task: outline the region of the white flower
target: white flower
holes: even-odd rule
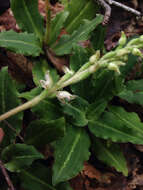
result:
[[[74,95],[73,95],[66,91],[58,91],[56,95],[56,96],[60,102],[65,103],[67,102],[65,101],[70,101],[76,98],[78,96]]]
[[[43,88],[47,89],[51,87],[53,83],[52,79],[50,75],[50,71],[47,71],[45,75],[45,80],[40,80],[40,83]]]
[[[74,74],[74,71],[70,70],[66,65],[65,67],[64,65],[63,70],[65,74],[68,73],[72,75]]]

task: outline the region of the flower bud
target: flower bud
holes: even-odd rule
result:
[[[68,73],[72,75],[74,74],[74,71],[70,70],[66,65],[65,67],[64,65],[63,70],[65,74]]]
[[[57,97],[60,102],[65,103],[67,102],[65,101],[70,101],[76,98],[78,96],[74,95],[73,95],[66,91],[57,91],[56,97]]]
[[[47,89],[51,87],[53,83],[53,81],[50,75],[50,71],[47,71],[45,75],[45,80],[40,80],[40,83],[43,88]]]
[[[119,75],[120,73],[120,71],[118,66],[114,63],[110,63],[107,68],[110,70],[112,70],[118,73]]]
[[[118,43],[119,43],[119,46],[124,46],[126,44],[127,40],[125,33],[122,31],[121,34],[121,36]]]
[[[141,51],[137,48],[133,48],[132,51],[133,56],[134,55],[143,57],[143,55]]]
[[[97,61],[99,60],[100,56],[100,51],[98,51],[100,50],[96,51],[96,53],[89,58],[89,62],[92,64],[93,64]]]

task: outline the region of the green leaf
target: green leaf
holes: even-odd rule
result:
[[[57,73],[56,69],[53,68],[49,66],[46,60],[42,60],[42,58],[40,61],[36,61],[34,64],[33,68],[32,69],[33,78],[34,82],[37,86],[41,86],[40,81],[41,80],[45,80],[45,75],[47,72],[48,70],[50,75],[50,76],[53,82],[54,83],[58,81],[59,77],[59,75]]]
[[[97,25],[101,23],[103,19],[103,16],[99,15],[96,18],[91,21],[86,20],[86,21],[81,25],[80,26],[77,30],[78,31],[74,31],[71,36],[67,35],[63,35],[56,46],[54,47],[52,47],[54,51],[57,55],[62,55],[71,53],[72,48],[74,44],[88,39],[91,32],[95,29]]]
[[[65,122],[64,118],[59,118],[59,119],[51,121],[42,120],[34,121],[28,127],[26,131],[26,135],[25,140],[26,144],[31,144],[37,147],[42,147],[49,143],[58,139],[61,137],[63,137],[65,133]]]
[[[96,101],[100,99],[104,99],[108,101],[112,99],[112,97],[118,94],[123,88],[123,79],[122,77],[115,74],[115,72],[104,69],[105,70],[100,70],[96,72],[93,76],[92,85],[93,83],[93,94],[91,98],[93,97],[95,102],[95,98],[96,100]]]
[[[31,167],[30,168],[26,170],[22,170],[19,175],[20,175],[21,182],[22,184],[22,188],[25,190],[34,190],[32,189],[39,190],[58,190],[58,189],[53,187],[51,183],[52,179],[51,181],[51,170],[42,164],[37,163],[33,163]]]
[[[86,116],[89,121],[95,120],[99,119],[100,116],[104,111],[107,106],[107,101],[103,100],[105,99],[101,99],[97,101],[96,101],[88,106],[86,113]]]
[[[90,56],[88,52],[87,53],[86,49],[76,44],[73,47],[72,56],[71,54],[70,61],[70,68],[76,72],[81,66],[87,62],[88,62],[88,60]],[[93,92],[92,77],[88,77],[88,78],[84,80],[70,86],[71,89],[73,93],[81,97],[90,102],[91,100],[91,99]]]
[[[89,122],[89,128],[92,133],[97,137],[100,137],[104,139],[109,139],[113,141],[114,142],[130,142],[136,144],[143,144],[143,124],[140,120],[137,114],[133,112],[133,113],[126,112],[122,107],[117,107],[113,106],[109,108],[109,112],[105,112],[102,117],[98,120],[92,121]]]
[[[44,158],[42,154],[40,153],[32,146],[24,144],[11,144],[2,151],[2,160],[4,161],[5,165],[5,166],[9,171],[14,172],[20,172],[20,170],[24,169],[32,164],[33,161],[35,160]]]
[[[98,7],[96,3],[91,0],[70,0],[70,2],[69,2],[67,7],[64,9],[67,10],[70,14],[64,26],[66,27],[63,27],[67,29],[65,30],[70,34],[79,27],[82,23],[83,19],[87,19],[91,20],[91,19],[95,18],[95,17],[97,13]]]
[[[1,69],[0,74],[0,110],[0,114],[3,114],[8,111],[14,108],[15,107],[19,106],[21,102],[20,101],[18,98],[18,92],[14,83],[14,82],[8,73],[8,71],[7,67],[5,67]],[[1,123],[1,127],[2,127],[5,133],[4,139],[2,143],[3,146],[7,145],[11,143],[15,140],[16,135],[20,132],[22,125],[22,121],[23,113],[21,112],[7,119],[6,121]],[[10,126],[12,127],[9,127]]]
[[[62,28],[63,28],[64,23],[66,20],[69,14],[69,12],[67,11],[63,11],[59,13],[51,20],[50,35],[50,39],[49,43],[50,45],[54,43],[54,41],[55,43],[60,33]]]
[[[34,162],[31,167],[26,170],[22,170],[19,175],[20,175],[22,189],[27,190],[34,190],[32,189],[41,190],[72,190],[72,189],[69,184],[69,182],[60,183],[55,187],[52,186],[52,173],[51,168],[47,167],[44,165],[40,163],[36,162]]]
[[[63,117],[63,113],[60,104],[59,106],[59,101],[55,99],[54,100],[52,99],[45,99],[40,102],[40,103],[35,106],[31,108],[32,112],[36,114],[37,116],[37,118],[44,120],[48,122],[48,121],[57,119],[61,117]],[[19,95],[19,97],[22,97],[28,99],[26,100],[30,100],[32,99],[36,96],[41,93],[42,89],[39,87],[33,89],[29,92],[26,92]]]
[[[120,71],[124,77],[130,73],[137,62],[138,58],[138,57],[131,54],[128,56],[128,60],[125,66],[124,67],[120,67]]]
[[[24,31],[26,31],[30,33],[35,33],[38,38],[39,38],[41,42],[43,38],[44,28],[44,20],[39,13],[38,8],[38,0],[30,0],[30,2],[26,0],[11,0],[11,8],[13,12],[14,16],[16,19],[16,21],[20,28]]]
[[[0,47],[2,47],[7,48],[7,49],[15,52],[16,53],[23,54],[27,56],[34,56],[32,57],[39,56],[41,52],[42,54],[42,49],[41,49],[39,41],[37,39],[34,34],[21,33],[17,33],[11,30],[9,31],[5,31],[0,33]]]
[[[86,111],[88,104],[88,102],[83,99],[79,97],[77,97],[69,103],[63,104],[61,104],[63,109],[62,109],[64,113],[68,116],[68,121],[69,121],[74,125],[79,126],[83,126],[87,125],[88,121],[86,118]]]
[[[139,80],[132,80],[128,82],[127,81],[126,87],[122,92],[118,94],[119,97],[125,100],[130,103],[135,103],[141,105],[143,105],[143,79]]]
[[[61,183],[56,186],[57,188],[57,190],[73,190],[70,185],[68,181],[66,182]]]
[[[95,50],[102,50],[104,46],[105,37],[106,33],[106,27],[102,26],[104,25],[100,25],[95,29],[94,33],[92,33],[90,41],[92,45],[92,46],[94,49]]]
[[[74,177],[75,176],[82,170],[84,161],[88,160],[90,154],[89,151],[90,141],[89,137],[84,129],[80,128],[76,128],[69,126],[68,126],[66,135],[60,140],[56,141],[54,145],[55,150],[54,157],[55,155],[55,160],[53,168],[53,179],[52,177],[53,185],[59,184],[57,183],[61,182],[66,181]]]
[[[109,166],[114,167],[118,172],[122,172],[126,177],[128,174],[128,170],[126,161],[124,156],[121,150],[120,151],[120,147],[117,143],[116,145],[115,143],[108,146],[107,147],[107,143],[103,143],[102,141],[98,140],[96,140],[93,145],[93,147],[95,154],[99,160],[103,161],[105,163]]]

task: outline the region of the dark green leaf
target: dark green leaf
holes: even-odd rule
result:
[[[43,120],[48,121],[57,119],[61,117],[63,117],[63,115],[61,107],[59,104],[59,102],[55,99],[56,100],[45,99],[43,100],[38,104],[36,106],[32,107],[32,111],[36,114],[38,118]],[[29,92],[26,92],[19,95],[19,97],[22,97],[28,99],[26,100],[30,100],[36,96],[41,93],[42,89],[39,87],[33,89]]]
[[[73,48],[72,57],[71,55],[70,62],[70,67],[72,70],[77,71],[81,66],[87,62],[90,56],[88,52],[87,53],[86,49],[80,46],[76,45],[74,45]],[[73,85],[71,85],[71,89],[73,93],[89,101],[90,103],[91,99],[91,98],[93,94],[93,88],[92,81],[92,77],[88,77],[88,78],[80,82]]]
[[[104,27],[101,25],[99,25],[95,30],[95,31],[96,32],[92,33],[90,41],[92,45],[92,46],[94,49],[95,50],[102,50],[104,46],[104,42],[106,33],[106,27]]]
[[[136,113],[130,113],[125,111],[122,107],[117,107],[113,106],[109,108],[110,112],[105,112],[102,117],[98,120],[92,121],[89,122],[89,128],[90,130],[95,136],[100,137],[104,139],[110,139],[114,142],[130,142],[136,144],[143,144],[143,124]]]
[[[88,106],[87,113],[86,111],[86,116],[89,121],[96,120],[97,120],[104,111],[107,105],[107,101],[103,100],[105,99],[101,99],[97,101],[96,101]]]
[[[94,100],[104,99],[108,101],[114,96],[116,95],[122,90],[123,86],[123,78],[121,76],[117,76],[115,73],[115,72],[107,70],[102,70],[94,74],[92,82],[93,84],[93,94]]]
[[[49,143],[58,139],[61,137],[63,137],[65,133],[65,122],[64,118],[61,118],[56,120],[50,121],[43,120],[33,121],[28,127],[26,131],[26,136],[25,141],[27,144],[31,144],[37,147],[42,147]]]
[[[31,1],[23,0],[11,0],[11,8],[18,24],[21,29],[30,33],[35,33],[38,38],[42,41],[44,30],[44,20],[39,13],[38,8],[38,0],[29,0]]]
[[[90,34],[96,27],[96,26],[102,22],[103,18],[101,15],[98,15],[96,18],[91,21],[86,20],[77,30],[78,31],[74,31],[71,36],[67,35],[63,35],[56,46],[54,47],[53,48],[54,52],[58,55],[62,55],[71,53],[71,52],[73,45],[77,43],[88,39]]]
[[[11,30],[9,31],[5,31],[0,33],[0,47],[2,47],[7,48],[7,49],[15,52],[16,53],[23,54],[27,56],[35,56],[33,57],[40,55],[41,52],[42,54],[42,50],[39,43],[39,42],[35,36],[34,34],[21,33],[17,33]]]
[[[123,75],[124,76],[128,75],[133,68],[134,66],[137,62],[138,57],[131,54],[130,54],[128,58],[128,60],[125,66],[120,68],[120,70]]]
[[[11,144],[2,151],[2,160],[4,161],[5,165],[5,166],[9,171],[14,172],[21,172],[19,171],[26,168],[24,167],[27,167],[31,165],[34,160],[40,159],[44,158],[34,147],[29,145],[23,144]]]
[[[69,103],[63,104],[61,104],[63,109],[62,109],[64,113],[68,115],[69,117],[68,116],[68,121],[69,121],[74,125],[79,126],[83,126],[87,125],[88,121],[86,118],[86,111],[88,104],[88,102],[83,99],[79,97],[77,97]]]
[[[58,190],[58,189],[53,187],[51,183],[52,179],[51,181],[51,170],[45,166],[41,164],[37,163],[33,163],[31,167],[30,168],[26,170],[22,170],[20,174],[20,176],[22,184],[22,188],[25,190],[35,190],[33,189],[38,190]]]
[[[95,18],[95,17],[97,13],[98,7],[96,3],[94,1],[90,0],[70,0],[70,3],[69,1],[68,6],[64,9],[67,10],[70,14],[67,20],[66,19],[65,27],[67,32],[71,34],[72,32],[78,28],[80,24],[82,24],[83,19],[87,19],[91,20],[91,19]]]
[[[126,177],[128,174],[128,170],[126,161],[124,156],[121,150],[120,151],[120,147],[117,143],[116,145],[115,143],[108,146],[107,147],[107,143],[104,143],[99,140],[96,140],[93,146],[94,146],[94,150],[95,154],[99,160],[103,161],[105,163],[110,166],[115,168],[118,172],[122,172]]]
[[[20,101],[18,98],[18,92],[11,77],[9,76],[8,72],[7,67],[5,67],[1,70],[0,75],[0,110],[0,114],[2,114],[20,105],[21,102]],[[1,127],[2,127],[5,133],[4,139],[2,143],[4,144],[2,145],[7,145],[13,142],[16,136],[20,131],[22,126],[22,121],[23,113],[19,113],[9,118],[4,122],[1,123]]]
[[[61,12],[55,16],[56,17],[52,20],[51,21],[51,26],[50,30],[51,28],[50,33],[51,31],[50,36],[50,40],[49,44],[54,44],[52,43],[56,42],[57,38],[58,37],[60,33],[62,28],[63,28],[64,23],[66,20],[69,14],[69,12],[67,11],[63,11]]]
[[[143,105],[143,79],[139,80],[132,80],[128,82],[127,81],[126,87],[122,92],[118,94],[119,97],[123,99],[124,99],[130,103],[134,103],[138,104]]]
[[[90,140],[87,134],[84,129],[80,128],[76,128],[69,126],[67,126],[67,134],[60,140],[56,141],[54,146],[55,150],[54,156],[55,154],[55,160],[53,168],[53,179],[52,177],[53,185],[55,185],[59,183],[59,182],[66,181],[74,177],[75,176],[82,170],[84,161],[88,160],[90,154],[89,152]]]

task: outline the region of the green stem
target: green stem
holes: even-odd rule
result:
[[[44,40],[45,44],[48,45],[50,37],[50,24],[51,20],[50,9],[50,5],[49,0],[45,0],[46,12],[46,28]]]
[[[5,113],[0,116],[0,121],[4,120],[8,118],[13,115],[17,114],[17,113],[25,110],[34,106],[40,102],[41,100],[45,99],[48,94],[48,91],[46,90],[44,90],[41,94],[37,96],[33,99],[15,108],[10,110],[11,111],[9,111]]]

